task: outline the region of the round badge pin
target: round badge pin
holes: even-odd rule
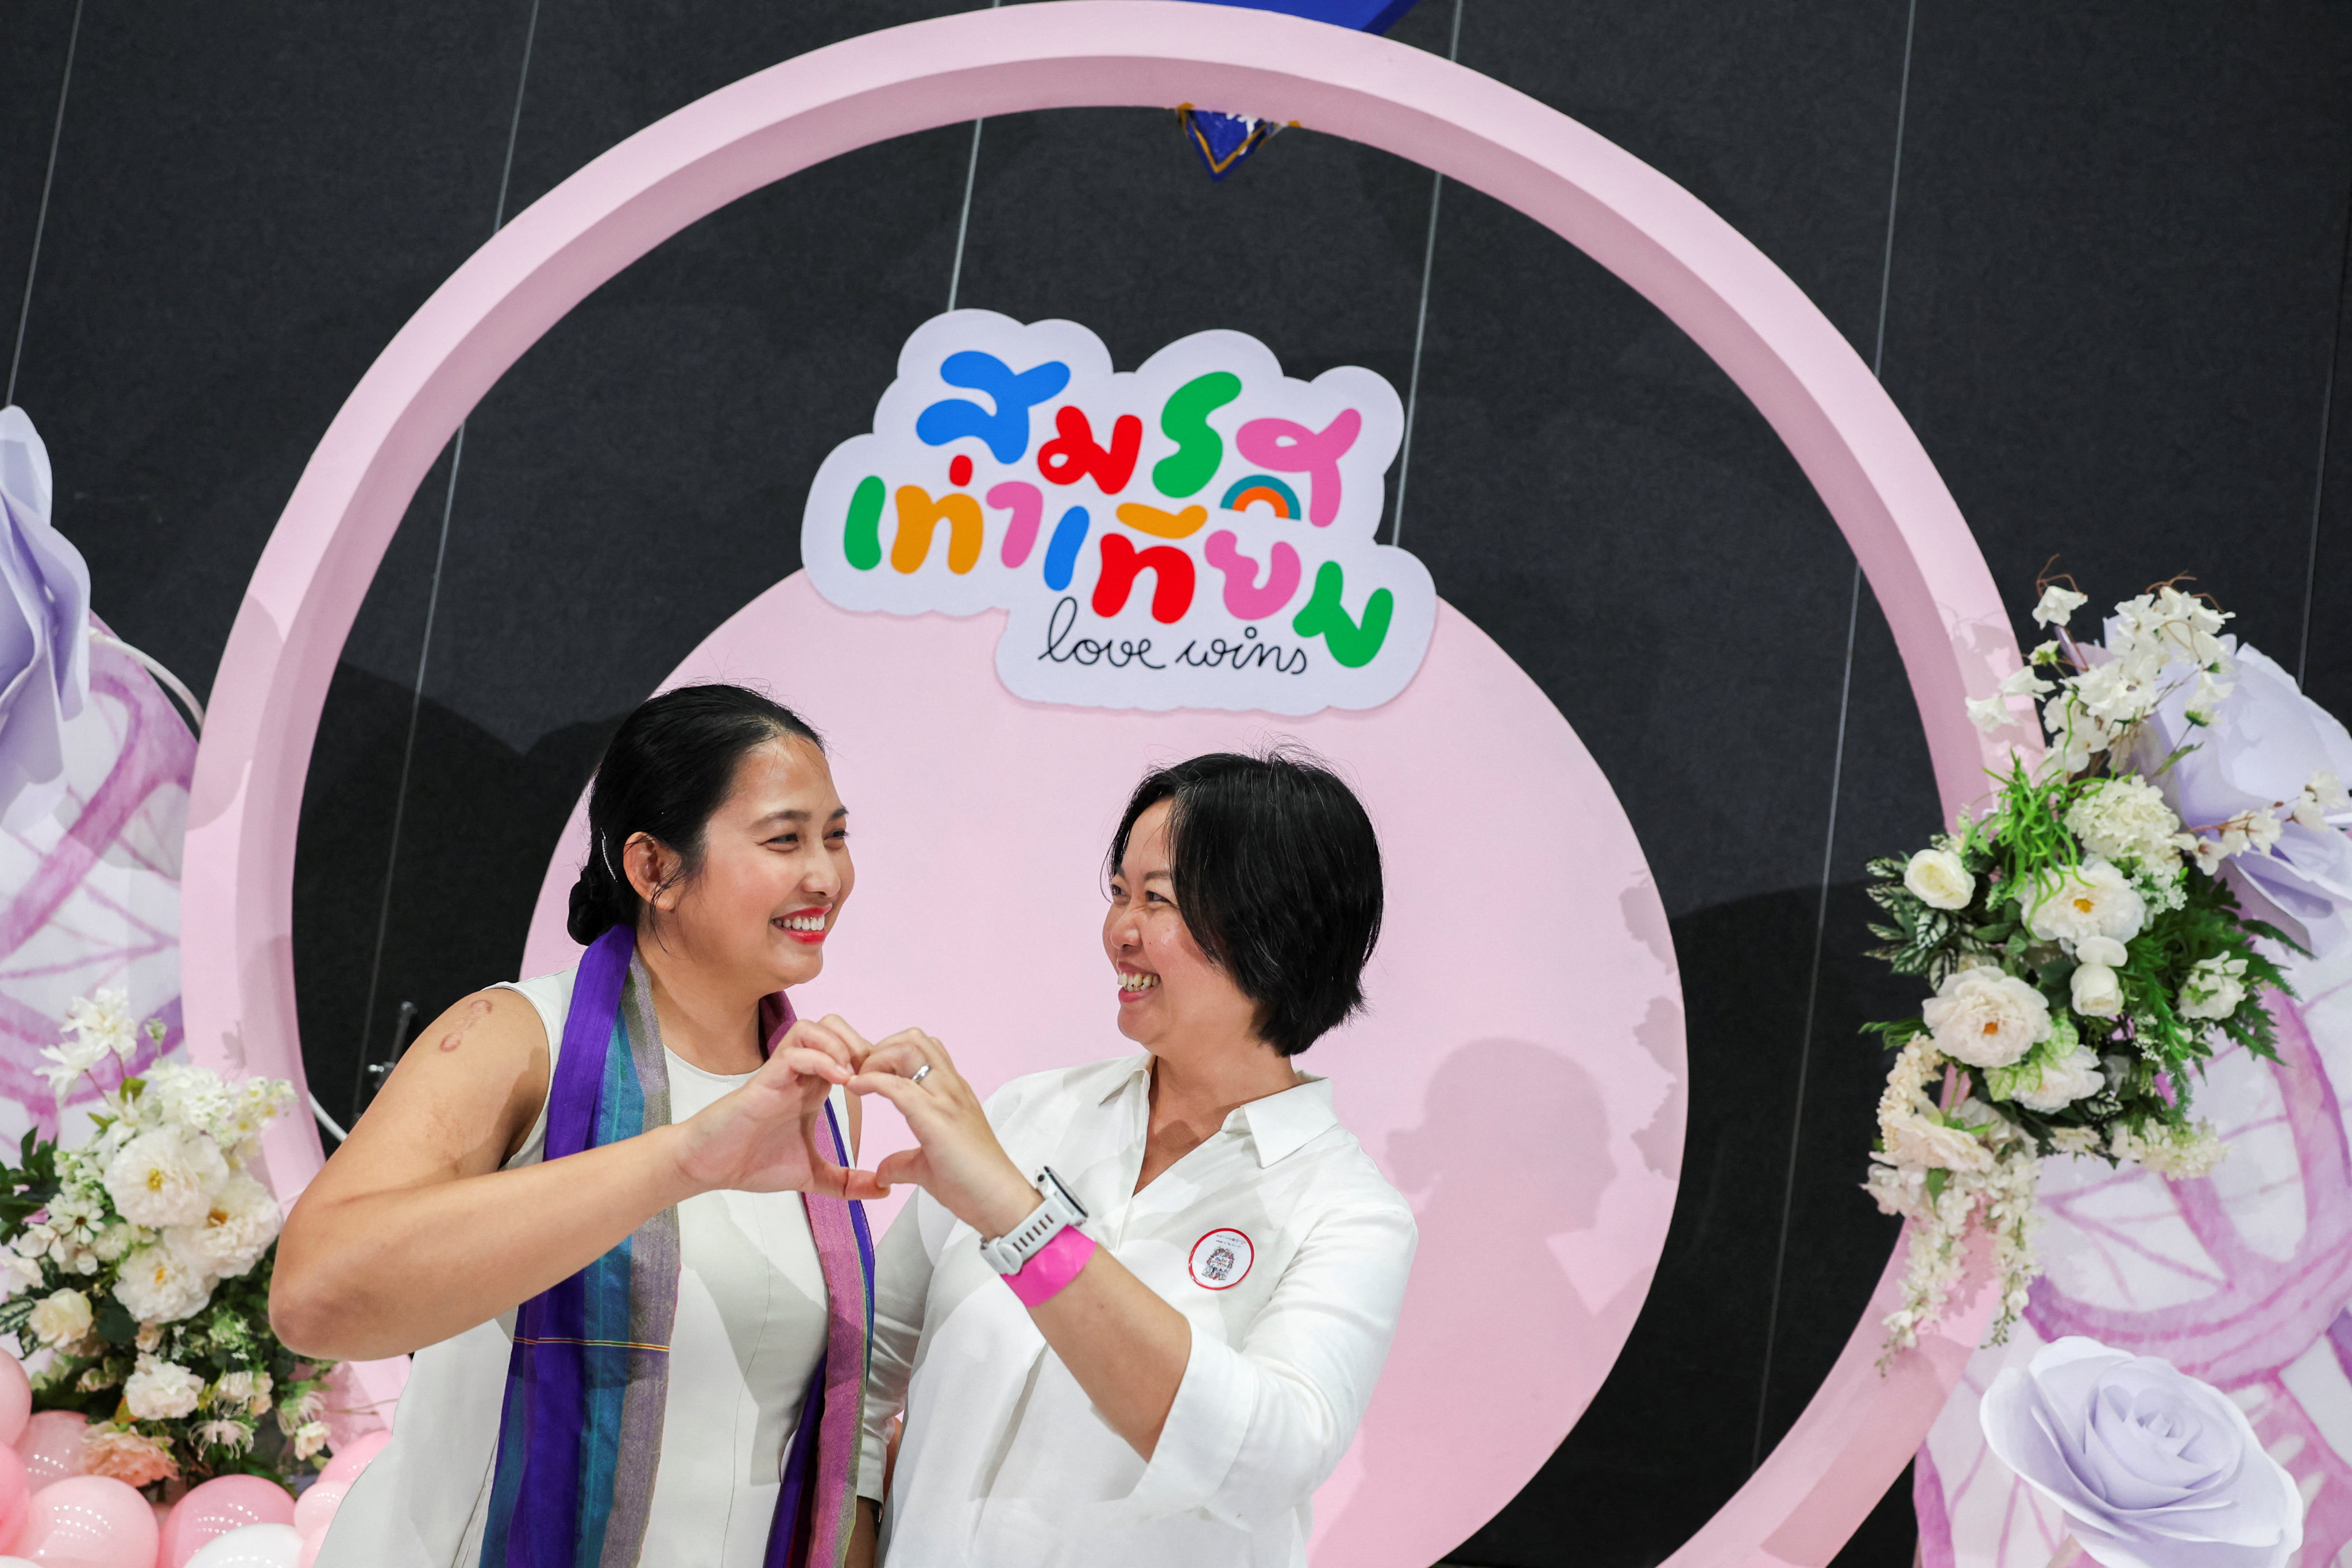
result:
[[[1218,1290],[1233,1288],[1247,1274],[1254,1261],[1254,1247],[1246,1234],[1233,1228],[1219,1228],[1207,1233],[1197,1241],[1189,1258],[1189,1271],[1196,1283],[1205,1289]]]

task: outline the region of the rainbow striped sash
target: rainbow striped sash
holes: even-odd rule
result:
[[[519,1307],[480,1568],[636,1568],[656,1479],[680,1263],[676,1210],[662,1212],[590,1266]],[[873,1313],[873,1250],[861,1204],[808,1192],[802,1195],[828,1290],[828,1340],[803,1398],[763,1560],[768,1568],[838,1568],[845,1559],[855,1507],[864,1385]],[[580,963],[548,1100],[547,1161],[623,1140],[671,1121],[667,1068],[646,977],[627,928],[614,928],[591,946]],[[794,1016],[782,992],[762,1002],[761,1029],[771,1051]],[[836,1163],[850,1163],[830,1104],[819,1136]]]

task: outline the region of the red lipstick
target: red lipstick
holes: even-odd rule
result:
[[[814,931],[783,928],[785,935],[806,945],[821,945],[829,934],[831,910],[823,906],[814,906],[789,912],[783,919],[790,920],[815,916],[824,919],[825,924]]]

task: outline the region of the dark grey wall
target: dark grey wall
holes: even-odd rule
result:
[[[1704,1519],[1799,1410],[1865,1300],[1891,1233],[1855,1190],[1880,1066],[1853,1026],[1907,1000],[1861,963],[1860,863],[1929,831],[1937,812],[1916,716],[1885,626],[1799,469],[1725,378],[1632,291],[1515,213],[1383,155],[1305,132],[1285,135],[1226,185],[1210,186],[1161,113],[1098,111],[1014,118],[914,137],[848,156],[742,201],[664,246],[562,322],[489,395],[418,495],[362,613],[330,697],[304,809],[296,951],[308,1063],[329,1104],[348,1105],[364,1038],[382,1056],[402,1001],[430,1012],[513,967],[548,847],[611,725],[719,620],[795,565],[800,498],[819,458],[865,422],[906,332],[949,301],[1087,322],[1126,366],[1182,332],[1221,325],[1258,334],[1300,375],[1360,362],[1419,384],[1402,540],[1547,689],[1616,783],[1654,862],[1685,971],[1695,1081],[1684,1193],[1652,1304],[1599,1403],[1535,1483],[1458,1556],[1491,1565],[1654,1563]],[[2053,552],[2102,599],[2189,571],[2332,707],[2352,712],[2352,377],[2344,270],[2352,162],[2352,12],[2330,0],[1423,0],[1395,36],[1489,72],[1582,120],[1683,182],[1778,259],[1875,365],[1942,469],[2015,603]],[[100,613],[205,689],[254,561],[311,447],[373,354],[492,228],[614,141],[703,93],[787,56],[952,4],[410,0],[374,7],[11,0],[0,74],[0,342],[57,463],[62,525],[91,558]],[[1909,1553],[1908,1499],[1897,1491],[1841,1562],[1899,1564]],[[1497,1314],[1496,1345],[1543,1330]]]

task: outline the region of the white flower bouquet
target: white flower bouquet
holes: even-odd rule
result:
[[[79,1411],[90,1418],[82,1453],[86,1470],[144,1488],[241,1471],[285,1482],[320,1458],[326,1443],[322,1364],[299,1363],[274,1337],[267,1310],[280,1210],[270,1192],[245,1170],[264,1124],[291,1100],[290,1085],[271,1079],[229,1083],[205,1069],[165,1064],[143,1079],[128,1075],[136,1040],[122,992],[103,990],[76,1003],[45,1070],[60,1101],[84,1075],[101,1088],[89,1141],[70,1148],[27,1131],[17,1168],[0,1164],[0,1328],[26,1352],[36,1409]],[[119,1077],[111,1089],[102,1084],[109,1064]]]
[[[1994,734],[2036,710],[2050,748],[2034,766],[2015,756],[1990,809],[1908,858],[1872,862],[1884,945],[1871,954],[1937,988],[1916,1016],[1868,1026],[1897,1051],[1879,1108],[1880,1133],[1866,1185],[1883,1210],[1916,1222],[1902,1306],[1886,1319],[1888,1353],[1908,1346],[1941,1312],[1962,1273],[1965,1238],[1978,1227],[1990,1235],[2002,1293],[1993,1340],[2004,1339],[2034,1276],[2034,1200],[2040,1157],[2059,1153],[2134,1161],[2168,1178],[2204,1176],[2227,1151],[2192,1110],[2195,1082],[2216,1048],[2230,1043],[2274,1057],[2265,990],[2286,989],[2284,974],[2255,940],[2299,945],[2242,910],[2222,868],[2242,858],[2249,879],[2288,875],[2282,835],[2337,841],[2351,799],[2325,767],[2298,779],[2286,798],[2236,804],[2226,821],[2183,821],[2182,780],[2199,776],[2209,744],[2233,755],[2231,725],[2272,717],[2235,714],[2231,699],[2240,661],[2261,657],[2221,634],[2228,616],[2168,584],[2118,605],[2101,643],[2077,643],[2063,628],[2084,595],[2048,586],[2033,616],[2054,632],[1995,698],[1970,702],[1971,717]],[[2311,709],[2313,731],[2342,727]]]

